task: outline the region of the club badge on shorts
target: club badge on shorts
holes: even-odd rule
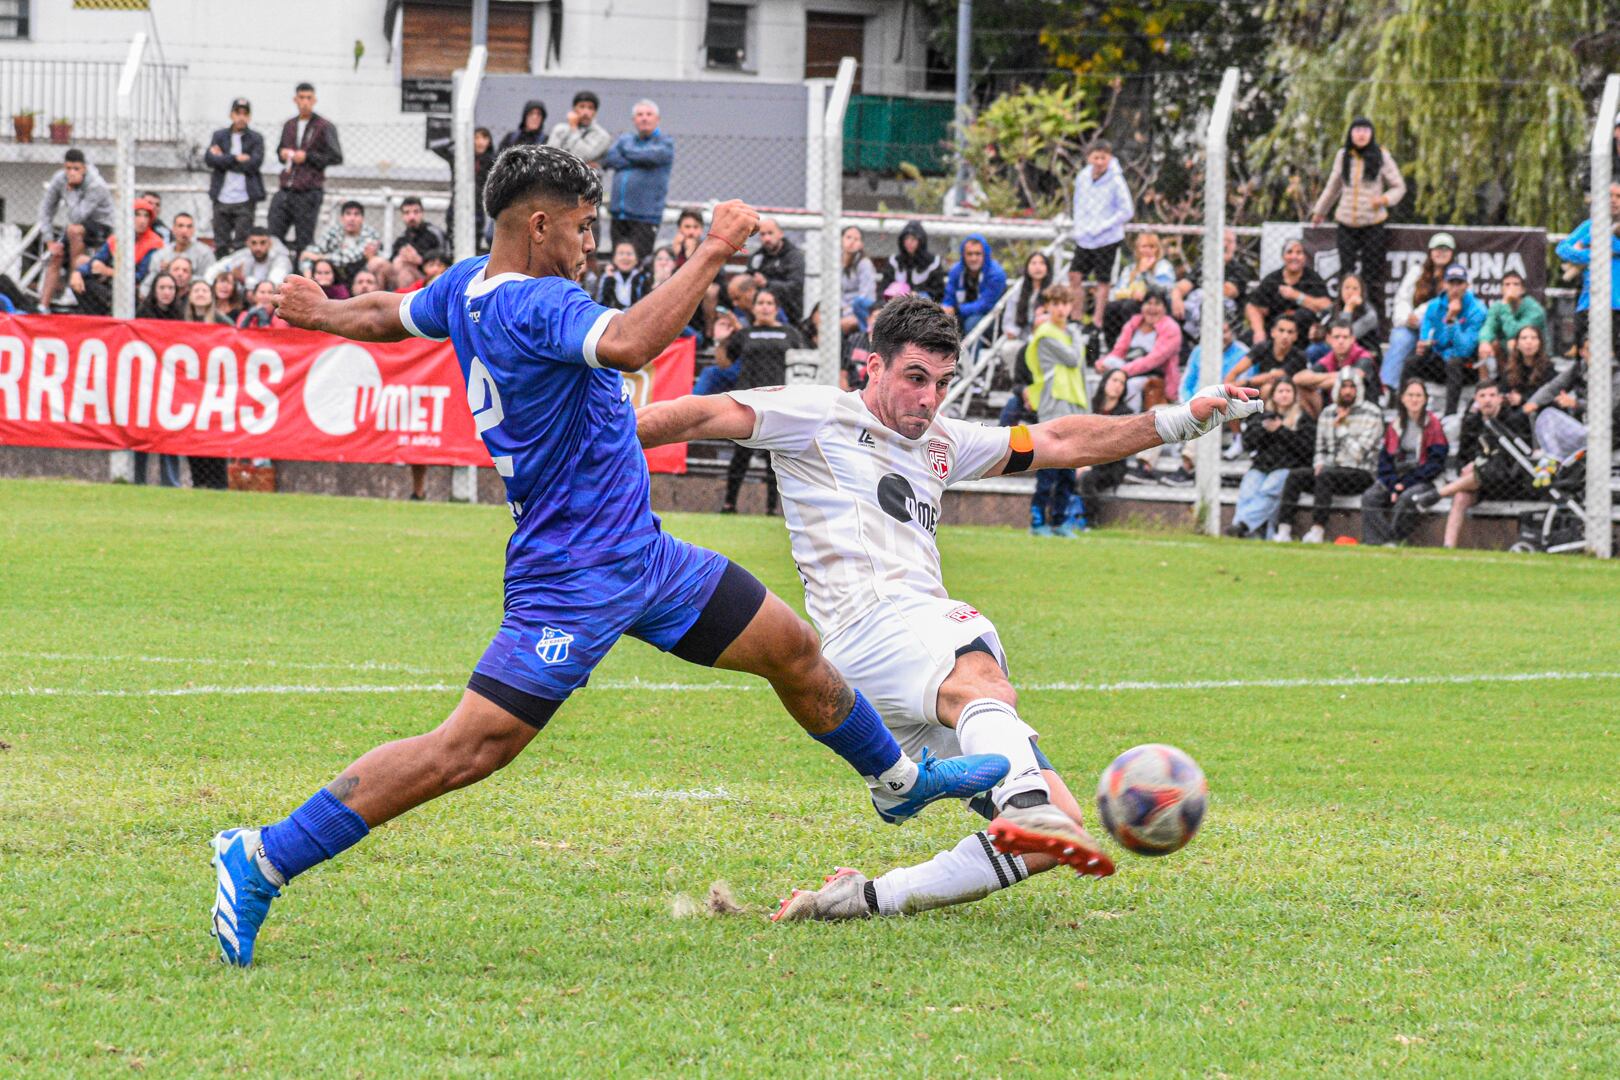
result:
[[[949,447],[943,440],[930,440],[926,448],[926,454],[931,470],[940,480],[944,480],[948,477],[949,469]]]
[[[981,613],[970,605],[962,604],[945,613],[945,618],[961,623],[965,623],[979,617]]]
[[[535,647],[535,652],[542,661],[549,665],[560,663],[567,660],[570,646],[574,639],[573,635],[546,625]]]

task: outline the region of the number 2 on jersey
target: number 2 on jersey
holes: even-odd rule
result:
[[[485,431],[500,424],[504,418],[504,410],[497,386],[487,368],[479,358],[474,355],[469,364],[467,391],[467,401],[475,422],[475,430],[481,439]],[[498,475],[509,478],[514,475],[513,458],[509,455],[491,456]]]

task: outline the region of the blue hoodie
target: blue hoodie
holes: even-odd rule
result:
[[[1007,282],[1005,271],[993,258],[991,246],[984,236],[975,233],[965,237],[959,247],[958,261],[951,269],[947,279],[944,304],[955,307],[964,330],[971,330],[996,304],[1006,290]],[[964,280],[967,270],[962,254],[968,241],[980,243],[985,255],[976,298],[966,299]]]
[[[1444,291],[1428,303],[1425,309],[1420,330],[1420,339],[1432,342],[1436,355],[1448,360],[1457,359],[1471,361],[1478,351],[1478,336],[1486,318],[1487,310],[1471,289],[1463,294],[1459,320],[1453,324],[1445,321],[1450,301]]]
[[[1577,305],[1577,312],[1587,311],[1590,305],[1591,221],[1587,220],[1557,246],[1556,253],[1562,261],[1583,267],[1581,289]],[[1620,311],[1620,274],[1611,272],[1611,308]],[[1620,255],[1620,236],[1613,241],[1612,262],[1614,255]]]
[[[598,163],[602,168],[615,170],[610,206],[612,216],[634,221],[658,223],[662,220],[674,159],[674,141],[659,128],[643,138],[634,130],[621,134]]]

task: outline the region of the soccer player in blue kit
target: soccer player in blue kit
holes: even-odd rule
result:
[[[671,279],[624,312],[599,307],[576,282],[590,250],[601,188],[599,175],[555,146],[517,146],[504,152],[489,173],[484,200],[496,230],[491,255],[458,263],[421,291],[329,300],[315,283],[293,275],[283,284],[279,311],[289,323],[362,341],[396,341],[410,335],[452,341],[465,378],[476,428],[505,484],[516,527],[507,548],[504,618],[454,711],[435,730],[371,749],[279,823],[221,832],[213,840],[216,889],[211,922],[225,962],[247,966],[270,902],[294,876],[358,843],[370,829],[438,796],[481,780],[511,762],[624,634],[694,663],[756,674],[768,680],[794,720],[868,779],[880,817],[897,823],[938,798],[971,798],[1003,780],[1010,766],[1003,755],[908,759],[873,708],[825,661],[811,626],[739,565],[666,534],[650,508],[648,476],[632,404],[620,374],[648,365],[686,325],[721,266],[756,231],[758,213],[738,201],[716,206],[709,236]]]

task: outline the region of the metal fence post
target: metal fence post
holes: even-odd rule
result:
[[[1238,68],[1227,68],[1213,106],[1205,146],[1204,223],[1201,274],[1202,305],[1200,313],[1200,363],[1198,383],[1207,386],[1222,382],[1224,363],[1224,288],[1223,234],[1225,226],[1227,133],[1239,77]],[[1215,537],[1221,534],[1222,441],[1218,432],[1200,439],[1195,445],[1196,520],[1204,532]]]
[[[1613,320],[1612,301],[1613,216],[1609,193],[1612,176],[1613,131],[1620,98],[1620,75],[1610,75],[1606,81],[1591,141],[1591,239],[1589,278],[1587,408],[1586,548],[1589,554],[1605,559],[1612,556],[1612,493],[1610,488],[1612,421]]]
[[[115,318],[130,319],[135,315],[135,235],[133,203],[137,193],[134,161],[135,125],[133,95],[147,42],[147,34],[137,33],[131,40],[118,82],[115,99],[115,165],[117,185],[114,224],[118,256],[114,261],[112,313]],[[109,456],[110,480],[127,482],[134,481],[134,454],[130,451],[114,451]]]
[[[455,81],[454,90],[452,133],[454,162],[454,188],[451,201],[454,238],[454,254],[457,261],[473,257],[477,250],[476,225],[477,221],[474,146],[475,110],[487,57],[486,46],[476,43],[470,48],[466,65]],[[478,498],[478,470],[474,465],[452,468],[450,498],[459,502],[476,502]]]
[[[823,120],[821,225],[818,248],[820,253],[819,300],[821,315],[818,329],[819,381],[837,386],[841,355],[840,306],[842,257],[840,239],[843,206],[842,189],[843,127],[857,65],[854,57],[842,58]]]

